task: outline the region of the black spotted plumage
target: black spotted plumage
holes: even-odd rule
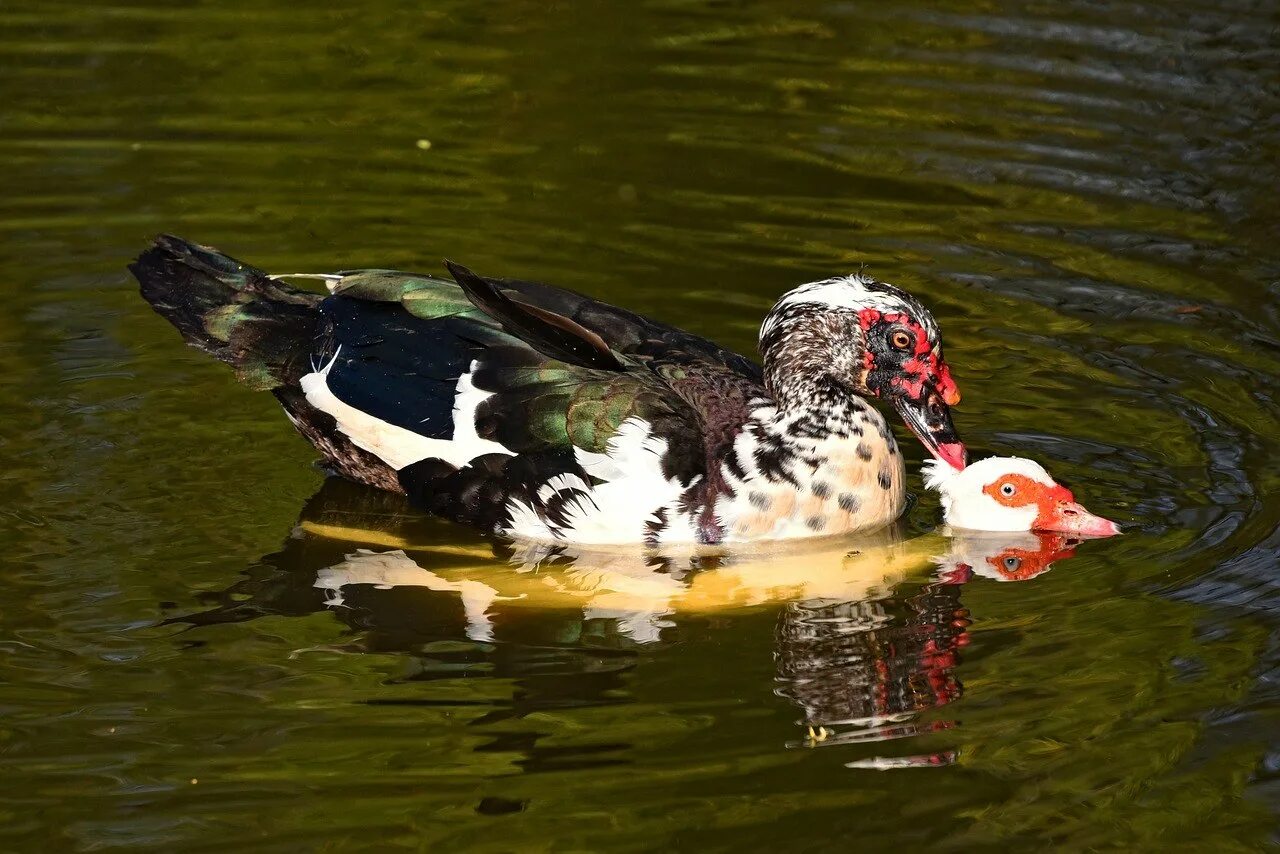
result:
[[[558,492],[543,502],[537,496],[538,487],[552,478],[567,473],[584,474],[570,452],[563,450],[556,452],[539,452],[508,456],[496,454],[484,455],[459,468],[438,459],[428,459],[415,463],[400,471],[400,481],[410,500],[416,505],[438,516],[489,531],[498,530],[509,521],[506,508],[513,499],[538,507],[553,530],[562,524],[564,504],[571,497]]]
[[[531,505],[553,530],[564,523],[565,506],[590,497],[570,487],[541,498],[538,487],[563,474],[591,480],[574,459],[574,447],[602,453],[622,420],[640,417],[669,447],[661,462],[665,475],[687,485],[683,501],[689,507],[712,506],[716,488],[724,488],[713,463],[731,442],[751,400],[765,396],[759,366],[709,341],[574,292],[522,280],[481,278],[460,267],[453,270],[468,286],[428,275],[379,270],[347,272],[329,297],[295,289],[216,251],[165,235],[131,266],[146,299],[196,346],[235,366],[242,378],[274,392],[299,429],[339,473],[381,488],[405,492],[419,505],[442,517],[492,530],[503,527],[512,498]],[[325,368],[328,389],[343,403],[384,422],[433,440],[453,436],[455,395],[459,378],[473,369],[471,383],[489,396],[475,413],[477,435],[508,447],[516,456],[483,455],[460,467],[432,457],[395,470],[344,437],[330,416],[309,404],[297,385],[303,375]],[[588,343],[574,342],[575,330],[587,330]]]
[[[762,436],[755,450],[754,459],[757,468],[771,481],[786,481],[798,489],[801,484],[792,471],[797,456],[791,447],[786,444],[777,436]]]
[[[583,543],[704,543],[839,533],[889,524],[904,508],[903,462],[884,418],[861,398],[885,396],[925,445],[954,464],[964,456],[945,405],[960,398],[942,357],[935,323],[918,302],[894,288],[857,275],[802,284],[779,300],[761,326],[763,368],[713,342],[572,291],[518,279],[488,278],[446,261],[453,280],[427,274],[375,269],[319,274],[331,291],[327,296],[296,288],[210,248],[165,235],[131,265],[144,297],[193,344],[234,367],[241,381],[275,395],[296,427],[338,474],[385,490],[401,492],[432,514],[492,531]],[[865,325],[872,316],[926,331],[930,347],[879,366],[884,340],[868,346]]]

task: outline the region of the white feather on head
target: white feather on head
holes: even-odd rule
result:
[[[860,272],[799,285],[781,296],[764,319],[759,334],[762,341],[780,321],[788,309],[800,306],[811,306],[816,310],[847,310],[856,311],[866,308],[875,308],[887,314],[906,313],[921,324],[931,339],[937,339],[939,332],[934,318],[914,297],[890,283],[881,282]]]

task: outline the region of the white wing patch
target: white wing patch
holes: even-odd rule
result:
[[[623,422],[609,442],[605,454],[574,448],[577,461],[590,476],[603,482],[589,488],[580,478],[570,475],[557,476],[539,488],[538,499],[545,502],[558,492],[573,490],[572,496],[566,499],[562,509],[566,524],[553,531],[531,506],[518,500],[510,501],[507,508],[511,523],[508,534],[539,540],[564,540],[587,544],[612,544],[644,542],[651,526],[659,531],[656,538],[662,543],[697,542],[694,521],[680,507],[681,499],[688,486],[673,478],[667,478],[662,471],[662,461],[669,445],[666,440],[652,435],[649,423],[634,417]]]
[[[475,415],[478,406],[492,394],[476,388],[472,383],[470,371],[459,378],[456,388],[453,411],[454,431],[451,439],[433,439],[390,423],[357,409],[340,400],[328,387],[327,378],[342,352],[340,347],[330,361],[320,369],[301,378],[300,385],[309,403],[334,418],[340,431],[349,437],[354,445],[373,454],[396,470],[428,458],[438,458],[460,468],[482,454],[498,453],[511,456],[512,452],[499,443],[479,437],[476,431]],[[474,360],[469,369],[475,371]]]

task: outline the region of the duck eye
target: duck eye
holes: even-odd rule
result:
[[[1020,558],[1014,557],[1006,557],[1003,562],[1006,571],[1013,572],[1019,569],[1021,562]]]
[[[1000,488],[1001,494],[1007,497],[1012,497],[1016,492],[1016,487],[1011,483],[1005,483]]]
[[[913,340],[911,334],[903,330],[894,330],[890,336],[890,343],[895,349],[902,350],[906,350],[910,348]]]

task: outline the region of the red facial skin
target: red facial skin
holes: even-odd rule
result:
[[[1055,561],[1073,557],[1076,549],[1068,546],[1066,537],[1055,534],[1038,533],[1040,548],[1034,551],[1023,549],[1009,548],[997,555],[988,556],[986,560],[996,573],[1009,580],[1018,581],[1028,580],[1041,574],[1050,568]],[[1016,558],[1019,562],[1016,570],[1008,570],[1005,565],[1008,558]]]
[[[1115,523],[1092,514],[1074,500],[1072,493],[1058,484],[1046,485],[1023,475],[1010,473],[983,487],[983,492],[1001,505],[1012,508],[1035,506],[1038,514],[1031,528],[1036,531],[1053,531],[1091,536],[1109,536],[1119,533],[1119,528]],[[1006,495],[1003,490],[1007,484],[1014,487],[1014,495]]]
[[[901,312],[884,313],[871,307],[858,312],[859,323],[868,341],[863,358],[863,384],[876,394],[890,399],[907,425],[932,455],[958,470],[966,466],[966,452],[956,433],[947,408],[959,402],[960,394],[948,367],[942,357],[940,346],[931,346],[925,328],[909,315]],[[873,329],[888,330],[888,341],[872,336]],[[883,358],[888,364],[879,364]]]
[[[914,343],[913,349],[903,364],[903,372],[907,375],[914,375],[915,379],[909,379],[905,376],[893,377],[893,384],[913,398],[923,397],[925,384],[930,383],[949,406],[957,405],[962,397],[945,361],[942,357],[940,347],[931,347],[927,334],[923,327],[908,315],[900,313],[883,314],[877,309],[869,308],[859,311],[859,321],[864,332],[876,324],[882,322],[899,325],[911,332]],[[869,372],[874,369],[874,354],[868,349],[864,356],[864,369]]]
[[[1036,550],[1009,547],[996,554],[985,556],[985,560],[994,572],[1007,581],[1026,581],[1041,575],[1053,566],[1055,562],[1074,557],[1076,543],[1063,534],[1034,533],[1040,544]],[[939,576],[942,582],[948,584],[964,584],[972,579],[974,572],[972,566],[966,563],[959,563]],[[1007,563],[1011,557],[1016,560],[1016,568],[1010,569]]]
[[[942,358],[939,351],[935,355],[935,361],[936,375],[935,386],[945,402],[951,406],[959,404],[961,400],[961,395],[948,366]]]
[[[1053,563],[1075,556],[1075,543],[1068,544],[1068,538],[1061,534],[1037,534],[1039,549],[1009,548],[997,554],[987,554],[987,565],[1006,581],[1029,581],[1053,568]],[[965,563],[958,563],[955,567],[941,576],[942,584],[964,584],[973,577],[973,567]],[[1016,568],[1008,568],[1009,558],[1015,558]]]

